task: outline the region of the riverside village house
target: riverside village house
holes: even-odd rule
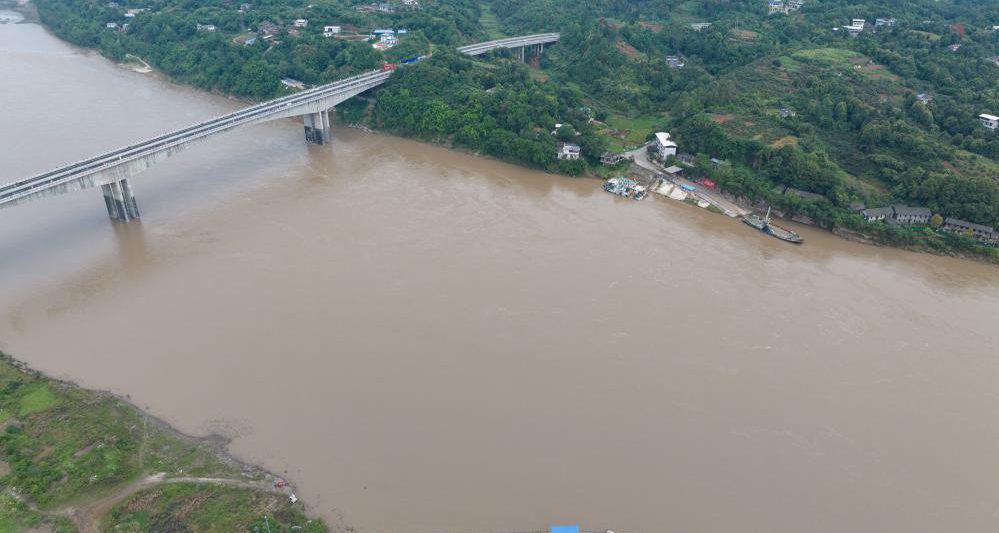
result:
[[[657,132],[655,135],[655,146],[661,159],[665,161],[667,157],[671,155],[675,156],[676,154],[678,145],[670,139],[669,133],[663,132]]]
[[[564,159],[571,160],[579,159],[580,155],[580,148],[578,145],[570,143],[559,142],[556,146],[557,152],[557,158],[560,160]]]
[[[928,224],[932,215],[931,211],[927,208],[919,207],[913,207],[902,205],[894,205],[885,207],[865,209],[860,212],[866,221],[885,221],[886,223],[900,225]]]

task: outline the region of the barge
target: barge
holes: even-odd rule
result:
[[[788,229],[779,226],[770,222],[770,210],[769,207],[766,216],[762,218],[758,215],[754,213],[742,216],[742,221],[748,225],[782,240],[800,245],[803,241],[802,237],[796,233]]]

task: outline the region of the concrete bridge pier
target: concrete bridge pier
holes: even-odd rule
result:
[[[328,109],[318,112],[304,115],[304,121],[305,137],[306,141],[313,144],[322,145],[327,144],[330,139],[330,128],[331,128]]]
[[[102,189],[108,213],[111,219],[116,220],[126,221],[139,218],[139,213],[136,200],[132,188],[127,178],[122,180],[108,184],[102,185]]]

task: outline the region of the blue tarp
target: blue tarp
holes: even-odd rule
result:
[[[681,188],[688,191],[693,191],[697,188],[695,186],[688,184],[681,184]]]
[[[551,533],[579,533],[580,529],[578,525],[553,525],[550,529]]]

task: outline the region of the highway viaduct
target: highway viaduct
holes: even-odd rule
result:
[[[139,211],[129,178],[175,154],[194,143],[238,127],[297,116],[303,117],[306,142],[323,145],[329,141],[330,125],[329,111],[338,104],[358,94],[385,83],[392,73],[389,69],[369,72],[251,106],[235,112],[180,129],[0,186],[0,208],[27,202],[48,196],[101,186],[109,216],[114,220],[126,221],[139,217]],[[559,41],[559,33],[546,33],[497,40],[460,47],[459,52],[473,56],[500,49],[519,49],[522,60],[527,48],[535,48],[540,54],[544,45]]]

